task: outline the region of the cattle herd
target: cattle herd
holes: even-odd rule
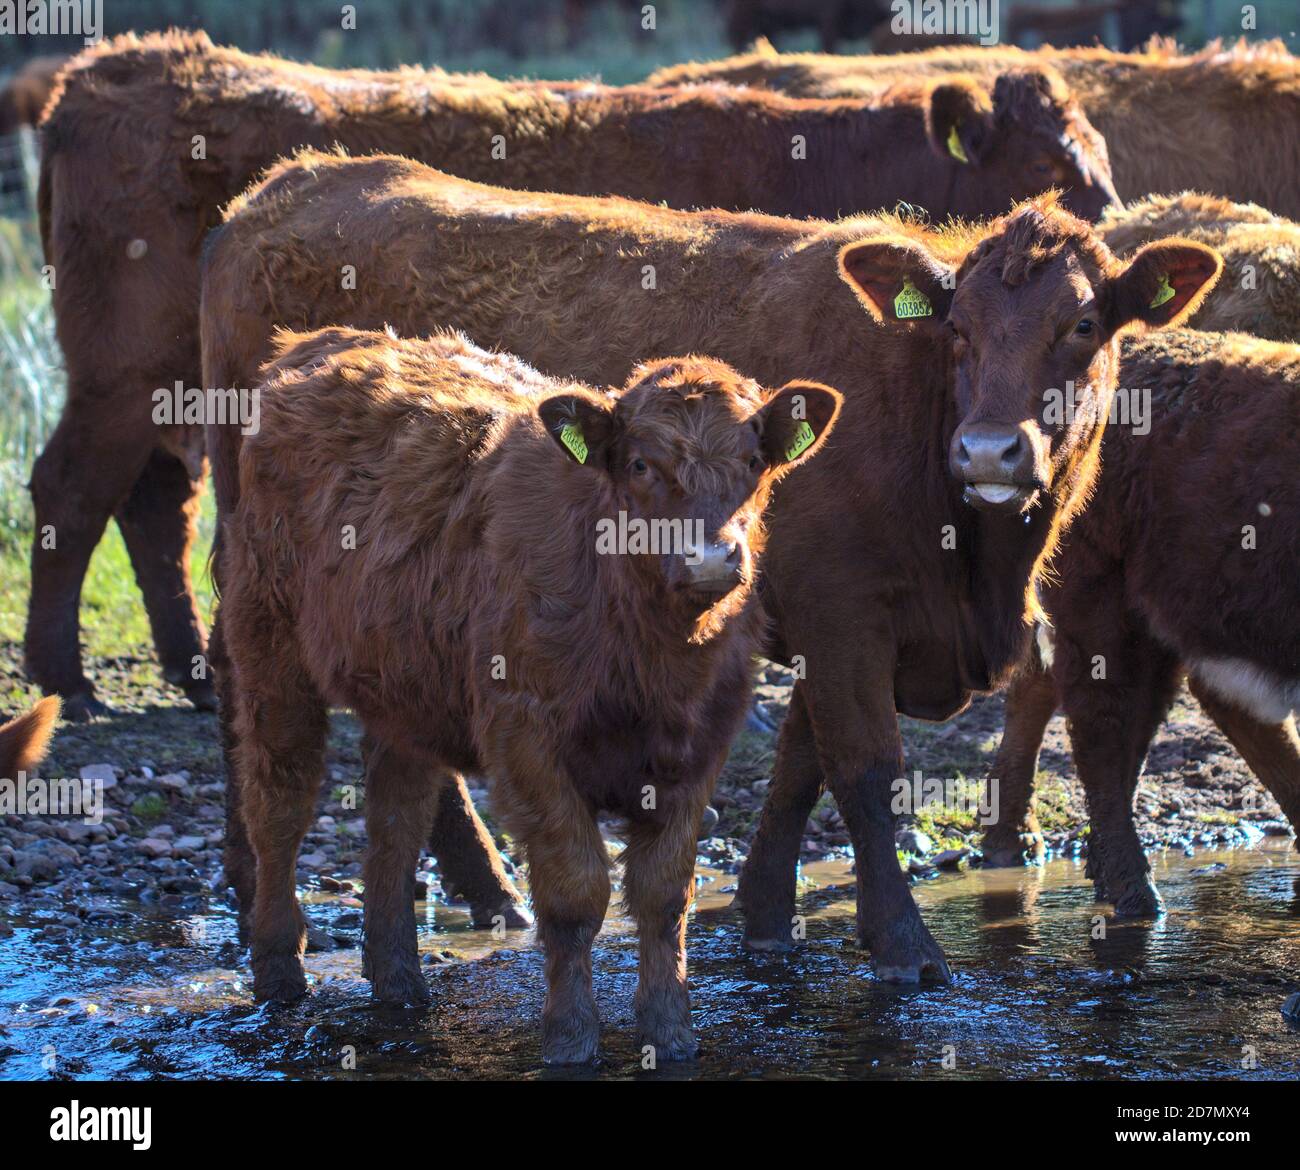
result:
[[[1118,915],[1150,915],[1161,908],[1134,823],[1133,794],[1148,746],[1184,675],[1210,714],[1295,824],[1300,817],[1300,66],[1279,45],[1214,47],[1193,56],[1159,43],[1141,52],[948,48],[886,57],[786,56],[766,50],[708,65],[681,65],[633,86],[507,81],[418,69],[333,71],[213,45],[202,33],[118,37],[71,60],[58,75],[41,122],[39,214],[69,394],[63,416],[31,475],[36,532],[25,659],[34,682],[86,720],[104,710],[80,662],[78,607],[86,565],[110,517],[120,526],[139,583],[165,676],[199,708],[219,708],[226,770],[226,869],[260,1000],[287,1001],[304,993],[305,925],[293,887],[298,846],[315,818],[329,707],[351,708],[366,730],[365,971],[377,999],[426,1000],[413,910],[416,859],[425,844],[469,898],[476,920],[530,920],[474,810],[465,773],[488,776],[502,825],[522,844],[547,985],[540,1045],[547,1063],[589,1062],[599,1037],[590,952],[611,897],[599,813],[624,821],[623,892],[640,939],[635,1003],[640,1041],[672,1060],[696,1051],[685,975],[695,840],[715,777],[746,714],[756,654],[790,665],[797,680],[738,898],[746,944],[759,950],[790,946],[806,820],[828,788],[852,836],[859,936],[878,978],[906,983],[950,978],[897,862],[892,782],[905,774],[898,714],[943,721],[979,694],[1008,686],[1007,725],[990,783],[1000,785],[1001,818],[986,834],[986,861],[1007,866],[1042,856],[1033,807],[1038,744],[1062,708],[1090,809],[1090,874]],[[196,607],[189,569],[198,498],[210,465],[218,503],[212,570],[221,597],[210,638]],[[11,772],[40,758],[58,700],[48,700],[0,732],[0,759]],[[207,411],[159,421],[157,394],[199,387]],[[211,407],[242,395],[254,424]]]

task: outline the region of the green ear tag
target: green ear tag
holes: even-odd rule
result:
[[[922,318],[933,315],[933,308],[929,299],[915,287],[910,278],[905,278],[903,288],[894,300],[895,316],[900,319]]]
[[[795,431],[791,444],[784,454],[787,461],[793,461],[808,449],[816,441],[816,435],[808,422],[804,420],[799,423]]]
[[[582,433],[577,425],[566,421],[559,432],[560,441],[580,464],[585,464],[588,454],[588,448]]]
[[[966,154],[959,138],[957,127],[953,126],[946,141],[947,148],[951,156],[958,161],[964,164],[969,164],[969,159]]]
[[[1168,274],[1161,276],[1161,284],[1149,306],[1151,308],[1156,308],[1164,304],[1175,297],[1176,293],[1175,289],[1170,285]]]

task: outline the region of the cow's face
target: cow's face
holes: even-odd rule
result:
[[[731,613],[752,583],[755,559],[762,542],[762,513],[774,480],[815,452],[834,425],[841,399],[837,392],[816,384],[796,382],[770,394],[719,361],[692,357],[657,361],[638,368],[622,391],[603,399],[572,394],[548,399],[538,408],[543,423],[570,458],[613,480],[614,496],[626,520],[604,531],[626,533],[620,548],[598,550],[634,557],[640,570],[654,575],[666,589],[673,605],[696,616],[720,606]]]
[[[847,245],[840,253],[841,273],[884,324],[930,330],[935,346],[946,347],[955,427],[948,454],[950,472],[962,486],[965,501],[980,510],[1019,512],[1031,508],[1099,437],[1118,381],[1118,332],[1130,326],[1162,327],[1178,322],[1195,309],[1216,278],[1223,262],[1213,250],[1187,240],[1169,239],[1149,244],[1127,264],[1116,259],[1086,224],[1062,210],[1049,195],[992,224],[956,268],[939,260],[919,242],[895,237]]]
[[[1060,189],[1065,207],[1082,218],[1097,221],[1107,207],[1121,203],[1113,183],[1106,145],[1055,71],[1038,68],[1004,73],[996,79],[991,97],[975,83],[962,80],[937,84],[930,93],[927,122],[932,147],[946,156],[954,170],[951,203],[953,213],[973,219],[1004,213],[1017,202],[1052,188]]]

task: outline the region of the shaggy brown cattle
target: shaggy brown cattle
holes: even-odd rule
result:
[[[1212,192],[1235,200],[1258,203],[1292,219],[1300,219],[1300,65],[1280,41],[1227,47],[1215,42],[1196,54],[1184,55],[1171,43],[1157,39],[1144,51],[1124,54],[1101,48],[1041,49],[1033,52],[1007,47],[950,47],[893,56],[780,55],[768,50],[720,61],[671,67],[651,75],[650,84],[671,85],[707,81],[766,86],[805,97],[868,96],[902,80],[913,82],[920,76],[959,73],[987,78],[1008,69],[1049,65],[1057,69],[1107,142],[1116,186],[1126,194],[1175,192],[1192,189]]]
[[[0,779],[17,780],[19,772],[29,772],[43,759],[60,712],[61,703],[58,697],[51,696],[36,703],[30,710],[0,727]]]
[[[518,354],[552,373],[614,383],[638,354],[690,349],[712,353],[768,385],[802,370],[846,393],[845,414],[825,454],[776,495],[763,599],[777,626],[769,653],[802,669],[763,820],[742,884],[749,939],[756,945],[789,944],[799,835],[824,779],[835,795],[857,850],[860,936],[886,979],[947,973],[941,953],[919,918],[894,854],[889,786],[903,766],[895,708],[939,720],[963,708],[973,690],[989,689],[1024,656],[1034,580],[1045,555],[1090,486],[1102,427],[1090,409],[1051,429],[1039,423],[1047,389],[1073,380],[1103,414],[1117,370],[1116,333],[1135,322],[1166,323],[1193,309],[1220,265],[1210,248],[1178,240],[1149,245],[1127,266],[1115,260],[1089,229],[1046,197],[989,226],[934,232],[894,217],[816,223],[716,212],[678,212],[620,201],[513,192],[471,184],[397,158],[350,159],[307,151],[235,202],[206,256],[201,316],[205,385],[238,386],[253,378],[275,324],[298,328],[331,321],[414,333],[438,323]],[[219,505],[234,490],[222,473],[235,432],[209,431]],[[355,289],[336,282],[340,264],[359,264]]]
[[[1198,329],[1245,332],[1261,338],[1300,342],[1300,225],[1252,204],[1238,204],[1213,196],[1185,192],[1176,196],[1154,196],[1127,206],[1108,209],[1096,229],[1114,253],[1122,256],[1162,236],[1177,235],[1197,240],[1214,248],[1224,258],[1224,274],[1188,324]]]
[[[23,65],[0,89],[0,135],[12,134],[23,126],[36,127],[54,89],[56,75],[68,59],[63,56],[51,55],[34,58]]]
[[[1099,897],[1113,902],[1118,915],[1152,914],[1161,906],[1132,818],[1133,795],[1150,740],[1169,708],[1184,669],[1198,698],[1271,792],[1292,824],[1300,827],[1300,744],[1295,725],[1300,689],[1300,348],[1238,335],[1176,331],[1125,345],[1120,376],[1122,386],[1150,392],[1149,427],[1108,426],[1102,452],[1105,469],[1091,503],[1064,540],[1040,595],[1051,624],[1050,673],[1035,655],[1008,691],[1006,732],[991,774],[999,784],[1000,821],[985,837],[986,856],[995,864],[1016,863],[1025,851],[1041,856],[1042,840],[1031,800],[1037,755],[1046,724],[1059,705],[1066,713],[1078,773],[1091,809],[1090,868]]]
[[[699,819],[748,702],[752,658],[764,626],[752,585],[770,487],[795,465],[811,457],[834,424],[841,396],[822,386],[796,381],[771,394],[712,358],[661,359],[636,369],[621,392],[609,395],[542,377],[513,357],[484,352],[455,335],[405,341],[386,334],[333,329],[281,338],[263,390],[262,426],[239,453],[240,505],[224,522],[222,623],[229,655],[237,763],[258,868],[251,954],[257,998],[287,1001],[303,993],[304,922],[294,894],[295,853],[315,814],[329,704],[355,708],[377,748],[366,791],[365,962],[376,998],[404,1003],[428,999],[416,948],[413,872],[438,794],[430,773],[473,769],[492,779],[494,806],[525,850],[547,973],[542,1055],[551,1064],[593,1059],[599,1039],[589,953],[610,899],[609,860],[595,814],[608,810],[627,820],[623,894],[639,929],[638,1033],[663,1061],[694,1055],[684,947]]]
[[[304,145],[340,144],[355,153],[395,152],[504,186],[596,194],[610,192],[683,206],[718,206],[827,217],[907,200],[942,215],[997,213],[1022,196],[1056,185],[1067,188],[1079,213],[1095,217],[1114,197],[1102,144],[1053,77],[1035,70],[999,78],[990,93],[967,81],[898,91],[876,102],[807,101],[711,86],[677,93],[570,83],[507,83],[411,70],[394,73],[338,72],[214,46],[201,34],[122,38],[84,53],[62,75],[58,105],[45,126],[40,208],[46,257],[57,273],[53,310],[70,380],[64,416],[32,473],[36,526],[26,653],[31,676],[45,689],[66,695],[70,718],[99,709],[78,650],[78,598],[86,566],[110,516],[116,514],[144,597],[164,674],[201,706],[212,704],[211,686],[202,664],[204,630],[194,603],[187,565],[202,469],[201,429],[160,413],[155,391],[198,387],[197,270],[200,241],[225,204],[274,160]]]

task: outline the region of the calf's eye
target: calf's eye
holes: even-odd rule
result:
[[[752,471],[758,470],[763,464],[762,459],[757,455],[752,455],[749,460],[748,465],[749,469]]]
[[[1094,332],[1095,326],[1094,322],[1088,319],[1083,319],[1078,322],[1075,329],[1076,335],[1086,337],[1091,336]]]
[[[644,460],[640,458],[636,458],[631,463],[630,468],[633,474],[638,475],[644,475],[648,470],[648,466]]]

